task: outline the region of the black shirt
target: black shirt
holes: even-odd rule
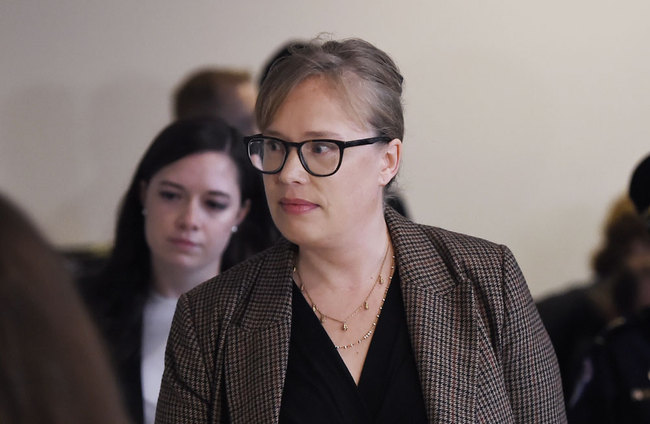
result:
[[[421,388],[408,332],[399,279],[397,272],[394,276],[364,363],[358,387],[322,325],[295,284],[293,288],[293,315],[288,364],[280,413],[280,423],[286,424],[295,423],[426,423],[427,419]]]

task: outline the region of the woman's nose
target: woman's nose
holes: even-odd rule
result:
[[[290,148],[284,165],[279,174],[280,181],[287,184],[294,183],[304,183],[308,177],[308,174],[301,162],[299,157],[298,150],[294,147]]]
[[[200,209],[197,203],[190,200],[184,205],[179,214],[177,221],[177,223],[181,229],[186,230],[194,230],[198,229],[200,221]]]

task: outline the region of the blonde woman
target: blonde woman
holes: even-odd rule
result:
[[[399,171],[404,128],[401,102],[402,78],[394,62],[385,53],[363,40],[314,42],[276,63],[263,84],[255,107],[261,134],[245,138],[250,161],[263,174],[267,200],[274,222],[285,238],[271,249],[181,297],[171,331],[157,417],[157,423],[393,423],[397,422],[468,423],[560,423],[565,421],[561,384],[554,354],[515,259],[506,247],[471,237],[413,223],[384,205],[384,193]]]

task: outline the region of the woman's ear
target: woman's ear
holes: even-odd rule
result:
[[[379,181],[382,186],[386,186],[395,176],[399,170],[401,159],[401,153],[402,141],[396,138],[390,141],[384,148],[382,154],[382,158]]]
[[[238,220],[237,221],[236,225],[240,225],[246,217],[250,210],[251,206],[251,201],[250,199],[246,199],[242,204],[236,218]]]
[[[142,208],[144,209],[145,207],[146,196],[148,185],[144,180],[141,180],[139,184],[139,196]]]

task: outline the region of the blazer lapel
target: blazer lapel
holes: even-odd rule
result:
[[[245,294],[247,298],[246,307],[235,313],[233,320],[227,332],[226,348],[224,361],[226,394],[228,402],[228,410],[232,423],[251,423],[255,422],[274,423],[278,421],[285,375],[287,367],[291,329],[291,311],[293,253],[289,242],[285,242],[262,265],[258,275],[254,277],[255,283],[249,287],[249,292]]]
[[[456,268],[455,262],[419,227],[388,208],[386,217],[394,248],[401,280],[406,316],[427,410],[430,422],[474,422],[473,414],[476,395],[477,326],[472,283],[465,280]],[[284,381],[288,359],[291,325],[292,272],[294,248],[286,241],[277,247],[260,268],[259,274],[249,279],[257,282],[245,289],[246,307],[234,313],[227,335],[224,363],[224,373],[230,418],[233,423],[278,422]]]
[[[387,210],[386,215],[399,269],[407,321],[428,415],[430,422],[475,422],[472,413],[476,396],[477,324],[473,312],[475,307],[472,284],[462,279],[452,260],[438,249],[428,235],[423,232],[420,227],[404,219],[391,210]]]

